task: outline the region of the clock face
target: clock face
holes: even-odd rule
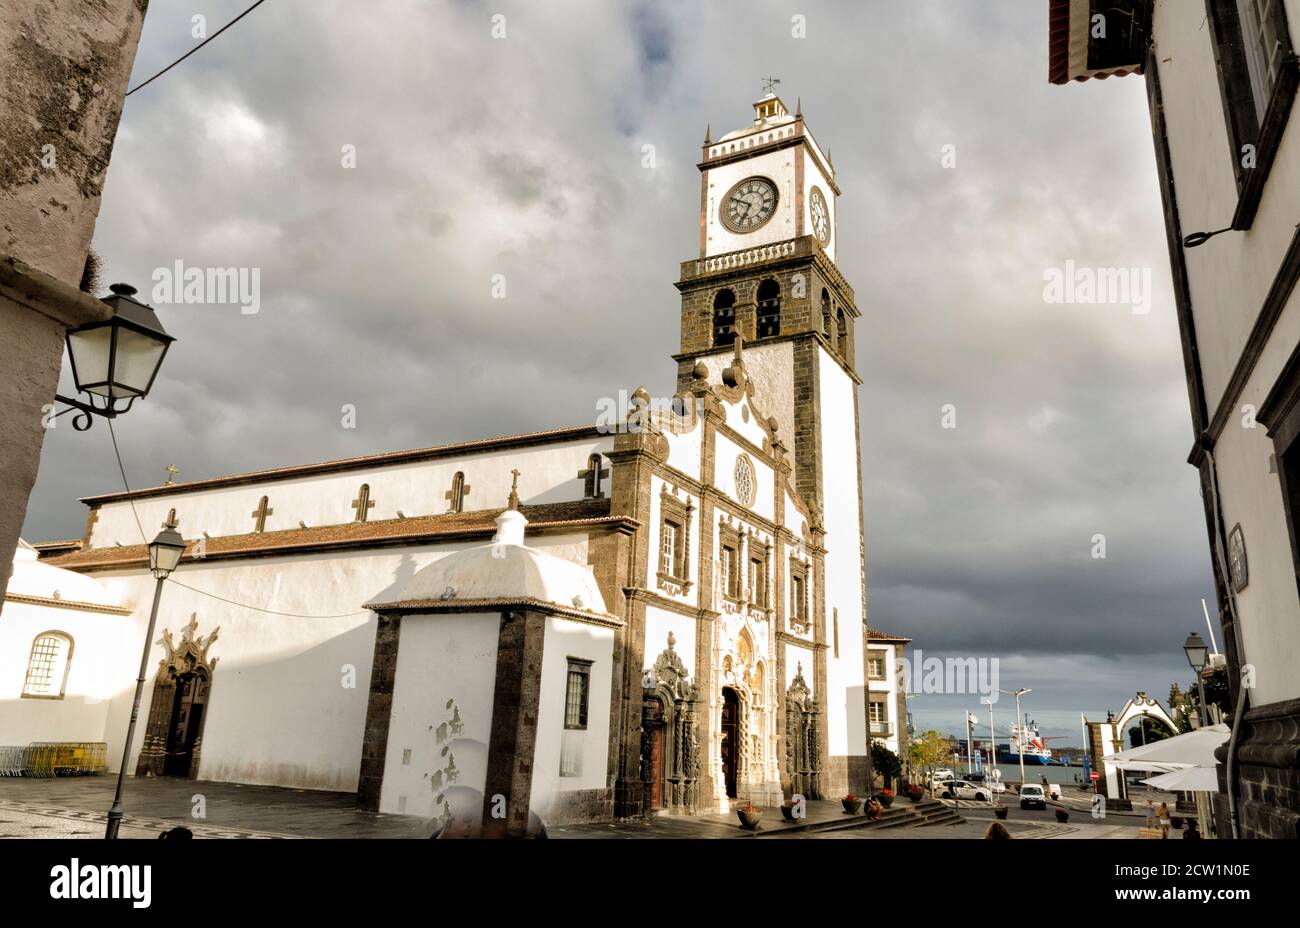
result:
[[[818,187],[814,186],[811,192],[809,208],[812,228],[820,243],[824,246],[829,243],[831,235],[830,218],[828,206],[822,193]]]
[[[778,199],[777,189],[771,181],[763,177],[751,176],[734,185],[724,198],[721,214],[724,225],[732,232],[747,233],[755,230],[766,224],[774,214]]]

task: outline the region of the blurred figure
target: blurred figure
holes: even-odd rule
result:
[[[984,839],[1011,839],[1012,837],[1010,833],[1005,826],[998,821],[994,821],[989,824],[984,835]]]
[[[176,839],[185,840],[193,839],[193,832],[185,826],[178,826],[163,832],[158,835],[158,839],[178,840]]]

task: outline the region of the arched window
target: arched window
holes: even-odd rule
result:
[[[63,698],[70,666],[73,644],[72,638],[61,631],[46,631],[37,636],[33,642],[22,692],[23,697],[58,699]]]
[[[823,332],[828,340],[834,341],[835,335],[832,322],[832,310],[830,294],[827,289],[823,288],[821,295],[821,305]]]
[[[600,454],[593,454],[588,458],[587,467],[581,474],[584,479],[584,497],[591,499],[603,497],[602,477],[607,476],[608,470],[602,471],[601,463],[602,459]]]
[[[713,345],[718,346],[727,346],[733,344],[735,339],[735,293],[729,289],[722,289],[715,295],[713,306]]]
[[[775,336],[780,334],[780,312],[781,304],[779,283],[771,278],[761,281],[757,293],[757,311],[756,338],[762,338]]]
[[[463,472],[456,472],[453,478],[450,494],[450,511],[459,513],[463,511],[464,498],[464,482],[465,480]]]
[[[847,359],[848,355],[848,328],[845,314],[842,308],[837,309],[837,345],[840,355]]]

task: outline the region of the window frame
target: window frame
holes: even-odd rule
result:
[[[591,671],[594,661],[587,659],[569,656],[567,660],[564,715],[563,716],[564,731],[589,731],[590,717]],[[581,678],[580,702],[577,721],[570,723],[573,693],[572,685],[575,677]]]
[[[810,627],[809,617],[811,613],[809,600],[810,594],[808,565],[793,557],[790,562],[790,591],[787,622],[789,626],[807,632]]]
[[[39,633],[33,637],[25,670],[23,683],[21,689],[20,698],[60,700],[65,698],[67,683],[70,673],[75,644],[73,637],[66,632],[56,629],[49,629]],[[61,639],[67,650],[62,656],[62,678],[59,682],[57,694],[53,692],[44,693],[30,692],[33,662],[36,657],[38,643],[45,638]],[[53,689],[54,675],[54,668],[51,666],[50,679],[51,690]]]
[[[871,736],[882,737],[889,737],[894,733],[890,723],[888,697],[883,693],[868,693],[868,725]],[[873,712],[878,705],[880,709],[881,720],[877,722],[872,717]]]
[[[1273,86],[1268,93],[1263,115],[1258,112],[1255,82],[1237,0],[1206,0],[1207,17],[1238,196],[1231,227],[1240,232],[1251,228],[1300,83],[1300,69],[1283,0],[1244,0],[1253,3],[1268,2],[1282,48]],[[1243,148],[1253,144],[1255,157],[1253,167],[1243,165]]]
[[[873,681],[888,681],[888,661],[884,649],[869,648],[867,674],[868,680]],[[877,660],[880,665],[880,670],[879,674],[874,673],[872,666]]]

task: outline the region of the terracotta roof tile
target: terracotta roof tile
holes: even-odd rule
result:
[[[912,639],[887,633],[883,631],[867,626],[866,629],[866,635],[868,639],[892,641],[905,642],[910,642]]]
[[[204,542],[204,559],[281,555],[331,548],[357,548],[451,540],[457,538],[483,538],[495,531],[495,519],[503,510],[495,509],[358,523],[352,523],[210,538]],[[542,530],[551,531],[603,526],[636,525],[636,521],[610,515],[610,501],[605,498],[520,507],[532,531]],[[88,570],[142,566],[148,563],[147,546],[140,545],[91,548],[49,559],[50,565],[77,570]],[[197,540],[189,540],[187,555],[191,557]]]

